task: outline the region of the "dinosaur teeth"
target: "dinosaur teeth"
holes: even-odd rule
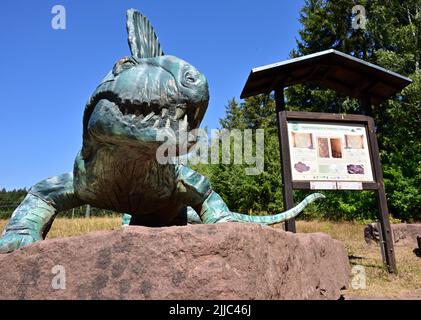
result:
[[[179,125],[180,131],[187,131],[187,125],[188,127],[187,119],[187,115],[185,115],[183,120],[181,121],[179,121]]]
[[[180,108],[176,108],[176,109],[175,119],[177,120],[181,119],[185,112],[186,111]]]
[[[167,115],[168,109],[166,108],[162,108],[161,113],[161,117],[165,117],[166,113]]]
[[[171,119],[167,119],[165,126],[166,128],[170,128],[171,123],[170,120]]]
[[[148,120],[154,116],[154,112],[152,112],[148,114],[141,122],[142,123],[146,122]]]
[[[153,126],[154,128],[158,128],[159,126],[159,121],[160,123],[159,119],[157,119],[154,124]]]
[[[194,116],[194,119],[197,119],[199,114],[200,108],[197,108]]]

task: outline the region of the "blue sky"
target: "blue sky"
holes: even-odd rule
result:
[[[165,53],[177,56],[193,64],[208,77],[210,89],[210,104],[202,125],[210,129],[219,127],[219,118],[223,117],[226,103],[234,96],[238,99],[250,70],[255,67],[287,59],[290,51],[295,47],[300,27],[298,20],[303,1],[260,0],[256,1],[189,0],[169,1],[136,1],[120,0],[100,1],[64,0],[48,1],[1,1],[0,8],[0,59],[2,75],[0,82],[1,103],[0,108],[0,188],[12,189],[30,186],[44,178],[72,170],[74,158],[82,143],[82,116],[85,103],[101,79],[112,67],[117,60],[130,53],[127,43],[125,24],[125,11],[129,8],[137,8],[151,20]],[[51,27],[52,7],[59,4],[66,8],[66,30],[55,30]]]

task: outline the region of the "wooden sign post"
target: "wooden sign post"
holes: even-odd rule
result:
[[[372,117],[374,106],[382,103],[411,83],[410,79],[380,67],[335,50],[333,49],[253,69],[250,74],[241,94],[241,99],[260,94],[268,94],[275,90],[276,116],[279,136],[284,210],[294,207],[293,189],[322,190],[370,190],[376,193],[378,211],[377,216],[380,224],[381,246],[384,262],[390,272],[397,272],[386,196],[374,122]],[[285,109],[284,88],[301,83],[310,83],[331,89],[360,101],[359,114],[340,114],[309,112],[290,112]],[[296,232],[295,220],[291,219],[284,224],[287,231]]]
[[[278,118],[281,135],[281,152],[284,193],[293,204],[292,190],[296,189],[319,190],[369,190],[375,192],[378,204],[378,212],[377,216],[381,227],[381,245],[384,252],[384,261],[390,272],[396,272],[396,264],[391,229],[388,217],[388,211],[382,172],[373,118],[367,116],[359,115],[348,115],[306,112],[291,112],[283,110],[279,112]],[[328,134],[332,131],[333,135]]]

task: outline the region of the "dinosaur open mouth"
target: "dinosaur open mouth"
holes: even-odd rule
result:
[[[115,105],[115,113],[121,120],[132,126],[133,125],[140,129],[147,128],[170,128],[175,131],[182,130],[188,131],[198,127],[206,110],[207,105],[206,101],[201,104],[193,104],[172,102],[152,103],[148,103],[135,100],[123,100],[114,93],[107,91],[103,91],[92,97],[85,114],[87,122],[93,110],[98,102],[103,99],[110,101]]]
[[[174,130],[188,130],[193,127],[192,125],[196,124],[198,119],[194,115],[192,112],[188,112],[190,108],[185,104],[179,104],[175,106],[163,106],[156,104],[138,103],[130,101],[128,102],[116,103],[121,114],[122,120],[140,127],[166,128],[170,128]]]

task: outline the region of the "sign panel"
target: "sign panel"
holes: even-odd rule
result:
[[[373,182],[373,175],[366,129],[364,124],[325,122],[301,121],[288,121],[288,133],[291,165],[292,177],[292,181],[340,181]],[[341,189],[346,189],[342,185]],[[354,185],[353,188],[358,189]]]
[[[310,189],[313,190],[336,190],[337,188],[336,182],[328,181],[311,181],[310,184]]]

